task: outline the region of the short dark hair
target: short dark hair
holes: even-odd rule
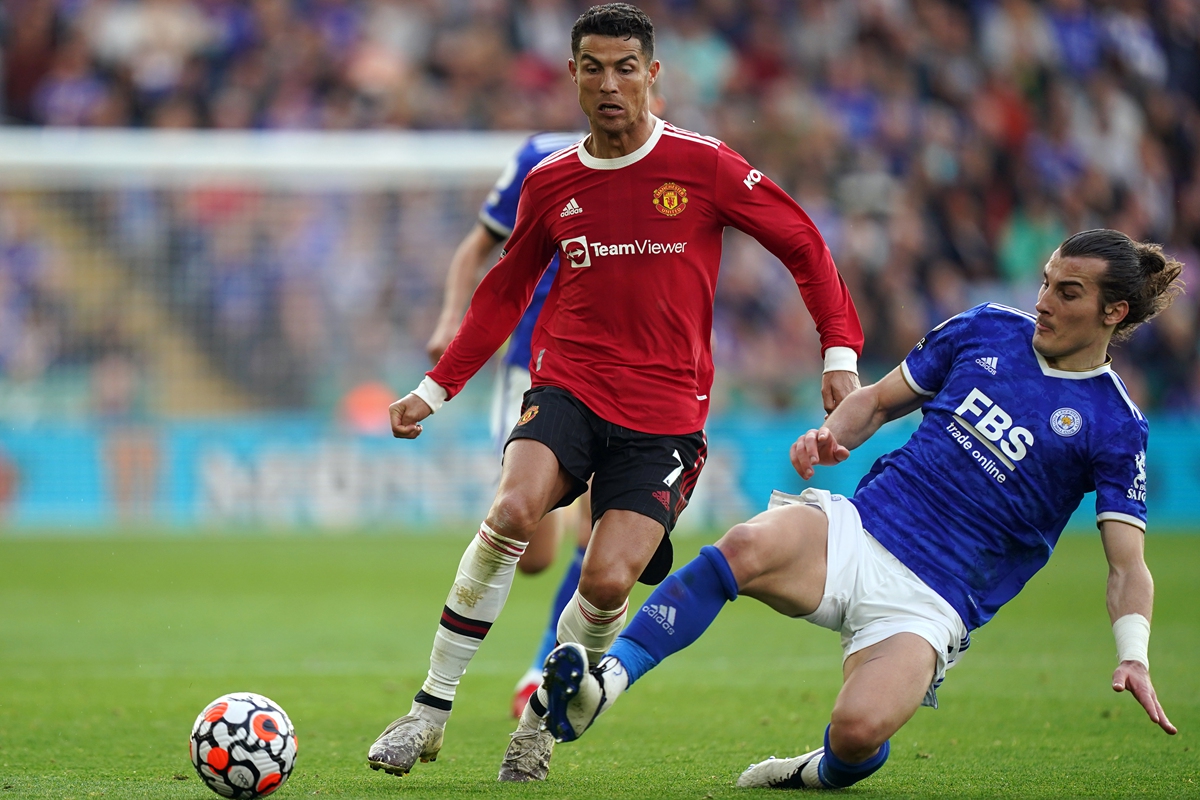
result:
[[[654,49],[654,26],[649,17],[637,7],[626,3],[608,3],[601,5],[592,6],[577,19],[571,30],[571,49],[574,56],[578,56],[581,39],[587,35],[596,35],[623,38],[635,38],[640,42],[642,51],[648,63],[653,59]]]
[[[1113,338],[1118,341],[1127,339],[1135,329],[1167,308],[1184,287],[1180,278],[1182,263],[1165,254],[1160,244],[1136,242],[1122,232],[1109,229],[1094,229],[1075,234],[1062,243],[1058,250],[1060,257],[1096,258],[1105,262],[1107,268],[1099,280],[1102,307],[1126,300],[1129,306],[1128,314],[1115,328]]]

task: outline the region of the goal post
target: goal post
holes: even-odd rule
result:
[[[391,191],[437,188],[488,187],[527,135],[519,132],[390,132],[166,131],[135,129],[0,128],[0,184],[6,187],[111,188],[146,186],[185,188],[210,185],[239,185],[321,191],[341,189]]]

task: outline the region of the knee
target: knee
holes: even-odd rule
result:
[[[890,734],[885,723],[862,710],[834,707],[829,733],[830,745],[837,757],[848,763],[859,763],[871,757],[888,738]]]
[[[518,492],[509,492],[497,496],[486,519],[487,524],[497,533],[503,536],[528,542],[532,536],[544,514],[544,509],[531,498]]]
[[[765,568],[765,560],[763,556],[761,531],[754,525],[749,523],[739,523],[731,528],[715,545],[725,557],[740,584],[744,584],[761,574]]]
[[[620,570],[609,570],[602,574],[581,574],[579,585],[579,593],[593,605],[601,609],[615,609],[620,607],[627,599],[637,576],[627,576],[623,574],[615,574]]]

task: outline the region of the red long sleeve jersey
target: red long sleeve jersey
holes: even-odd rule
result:
[[[754,237],[788,267],[815,322],[823,350],[840,345],[861,353],[863,336],[856,310],[824,241],[809,217],[787,194],[719,140],[678,129],[658,119],[649,140],[636,151],[615,159],[596,159],[580,143],[549,156],[529,173],[523,186],[516,223],[501,260],[481,281],[458,333],[430,375],[452,397],[505,341],[527,306],[539,278],[557,251],[562,262],[532,337],[531,384],[557,386],[567,390],[604,420],[645,433],[669,435],[700,431],[707,416],[712,379],[711,324],[724,227],[733,226]]]

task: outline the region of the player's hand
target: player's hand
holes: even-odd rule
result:
[[[1115,692],[1130,691],[1143,707],[1151,720],[1162,728],[1166,733],[1173,735],[1177,733],[1177,728],[1170,722],[1158,700],[1147,669],[1140,661],[1122,661],[1113,674],[1113,688]]]
[[[823,374],[822,379],[822,396],[823,404],[826,414],[830,413],[852,392],[861,386],[857,373],[846,371],[831,371]]]
[[[415,394],[411,393],[390,405],[389,410],[391,425],[393,436],[397,438],[414,439],[422,433],[422,427],[419,423],[433,412],[429,405]]]
[[[426,345],[426,351],[432,366],[436,366],[441,357],[456,334],[459,326],[457,322],[440,320]]]
[[[814,466],[818,464],[828,466],[836,465],[849,457],[849,449],[837,443],[833,433],[826,427],[810,430],[799,438],[791,447],[790,454],[792,465],[803,479],[808,480],[814,475]]]

